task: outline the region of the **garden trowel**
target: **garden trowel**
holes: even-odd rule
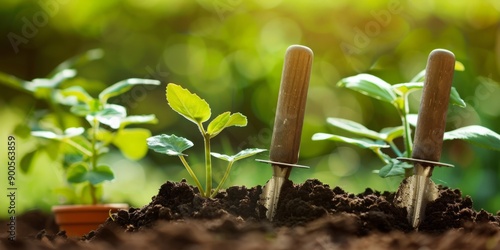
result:
[[[308,47],[297,45],[292,45],[286,51],[281,81],[270,150],[270,160],[257,160],[263,162],[270,163],[273,168],[273,176],[266,184],[261,195],[261,204],[267,208],[266,216],[270,221],[274,217],[281,190],[283,184],[289,177],[293,167],[308,167],[297,165],[298,160],[300,143],[306,103],[307,94],[309,83],[313,57],[313,52]]]
[[[398,158],[399,160],[409,162],[414,164],[413,175],[403,180],[396,195],[395,204],[400,207],[406,207],[408,214],[408,219],[413,228],[417,228],[424,219],[426,206],[428,202],[432,201],[438,198],[438,188],[430,178],[434,167],[437,166],[443,166],[452,167],[452,165],[441,163],[439,162],[441,154],[446,121],[446,117],[450,94],[455,62],[455,58],[453,53],[449,51],[441,49],[436,49],[431,52],[428,58],[423,89],[414,140],[412,158]]]

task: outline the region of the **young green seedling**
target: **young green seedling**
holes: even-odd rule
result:
[[[317,133],[312,136],[312,140],[330,140],[345,143],[372,150],[385,164],[380,170],[375,171],[382,177],[386,177],[404,175],[407,177],[412,174],[413,164],[397,160],[396,157],[402,157],[411,158],[413,149],[411,126],[416,127],[417,115],[409,113],[408,96],[412,93],[423,88],[423,82],[425,74],[425,69],[419,73],[407,83],[401,83],[392,85],[381,79],[373,75],[365,74],[360,74],[340,80],[337,85],[343,87],[354,90],[360,93],[379,100],[392,104],[396,109],[402,122],[401,126],[383,128],[380,132],[371,130],[356,122],[339,118],[327,118],[328,124],[334,127],[348,132],[355,135],[355,139],[328,133]],[[452,131],[445,132],[443,140],[448,140],[461,139],[478,146],[500,151],[500,135],[482,126],[474,125],[456,129]],[[461,107],[465,107],[465,103],[460,97],[456,89],[452,86],[450,96],[450,103]],[[394,140],[403,136],[404,146],[403,150],[397,147]],[[394,158],[382,152],[383,148],[391,148],[395,156]],[[458,62],[455,65],[455,70],[463,70],[463,65]]]
[[[140,128],[125,128],[129,125],[134,124],[157,123],[154,115],[127,116],[126,108],[122,106],[108,103],[109,98],[122,94],[136,85],[142,84],[159,85],[160,81],[144,79],[129,79],[119,82],[103,90],[97,98],[93,98],[81,86],[75,86],[60,90],[57,94],[59,103],[72,106],[70,111],[76,115],[85,117],[91,126],[86,132],[84,127],[74,127],[59,131],[40,130],[31,132],[32,136],[59,141],[72,147],[65,152],[65,161],[69,161],[66,176],[68,183],[84,183],[88,184],[87,188],[93,205],[99,202],[98,185],[103,182],[114,179],[114,174],[110,167],[99,163],[98,159],[104,153],[108,152],[108,145],[113,144],[128,158],[137,160],[145,156],[148,148],[144,142],[151,134],[149,130]],[[111,129],[106,129],[101,125],[105,125]]]
[[[215,196],[226,180],[234,162],[251,156],[264,151],[264,149],[252,148],[243,150],[232,156],[225,155],[211,152],[211,147],[210,140],[216,136],[226,128],[233,126],[243,127],[247,125],[247,117],[239,113],[235,113],[225,112],[219,115],[210,122],[206,129],[202,124],[211,118],[211,110],[209,105],[205,100],[176,84],[168,83],[166,90],[166,98],[170,107],[188,120],[196,124],[204,140],[204,148],[206,179],[206,185],[204,189],[196,175],[186,160],[183,152],[194,145],[192,142],[185,138],[174,135],[166,135],[164,134],[151,137],[147,139],[147,144],[150,149],[160,153],[172,156],[178,156],[199,190],[201,195],[205,197],[211,197]],[[212,190],[212,165],[211,156],[227,161],[228,163],[224,176],[215,190]]]

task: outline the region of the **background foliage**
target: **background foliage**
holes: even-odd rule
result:
[[[408,81],[425,66],[428,53],[435,48],[450,49],[465,66],[465,71],[455,73],[454,85],[468,105],[465,109],[451,106],[448,117],[448,129],[475,124],[480,124],[500,133],[500,74],[500,2],[495,0],[457,1],[339,0],[335,1],[231,0],[132,0],[88,1],[46,0],[34,1],[4,0],[0,5],[0,71],[28,80],[44,77],[62,61],[90,49],[103,48],[104,57],[77,68],[79,78],[89,79],[85,86],[93,96],[112,83],[131,77],[159,79],[163,84],[154,88],[134,88],[128,95],[112,101],[128,107],[131,114],[155,113],[160,123],[146,126],[154,134],[167,133],[195,139],[198,131],[168,108],[165,98],[165,87],[168,82],[175,82],[205,98],[216,112],[228,111],[245,113],[249,122],[246,128],[230,129],[214,141],[214,151],[235,152],[248,147],[269,148],[284,52],[290,44],[304,44],[315,52],[299,163],[311,166],[311,170],[295,170],[290,177],[297,182],[316,177],[333,186],[339,185],[349,192],[360,192],[369,187],[379,190],[396,190],[400,178],[382,179],[370,172],[381,167],[375,155],[370,152],[331,142],[313,142],[310,137],[317,132],[332,132],[325,121],[328,116],[354,120],[374,130],[399,124],[398,117],[390,105],[335,86],[340,79],[363,72],[376,75],[393,84]],[[433,176],[437,183],[461,189],[465,195],[471,195],[476,207],[495,212],[500,209],[500,159],[498,153],[470,146],[462,142],[445,142],[442,161],[456,165],[456,169],[436,169]],[[107,201],[123,201],[139,207],[146,204],[164,181],[189,178],[181,165],[174,159],[150,152],[147,158],[137,162],[127,160],[116,152],[103,159],[115,169],[116,180],[105,185]],[[58,168],[47,155],[40,154],[27,173],[17,170],[19,211],[37,208],[47,209],[59,200],[53,190],[64,183]],[[35,146],[33,139],[15,130],[17,124],[29,122],[34,110],[46,108],[48,104],[22,91],[3,85],[0,94],[0,138],[1,142],[0,159],[6,159],[6,137],[16,131],[18,159]],[[272,168],[247,160],[241,162],[233,171],[226,185],[263,185],[270,177]],[[203,148],[195,146],[188,154],[195,171],[203,171]],[[214,173],[222,175],[225,164],[214,159]],[[411,97],[411,110],[418,110],[419,94]],[[1,189],[5,190],[5,171],[1,171]],[[5,199],[0,199],[0,207],[7,207]],[[0,216],[5,216],[6,209],[0,209]],[[203,145],[202,141],[194,141],[195,145]]]

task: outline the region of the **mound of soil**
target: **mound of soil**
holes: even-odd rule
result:
[[[48,249],[129,249],[337,249],[486,249],[500,249],[500,216],[491,214],[482,210],[478,212],[472,208],[472,201],[470,197],[463,198],[459,190],[439,187],[440,196],[437,200],[428,204],[425,219],[416,232],[407,221],[406,210],[393,205],[394,193],[386,192],[379,192],[368,189],[357,195],[347,193],[339,187],[331,188],[317,180],[308,180],[295,186],[291,181],[284,184],[276,215],[272,222],[265,218],[266,209],[258,203],[262,187],[231,187],[221,192],[212,200],[200,196],[198,190],[184,182],[168,182],[162,185],[157,196],[153,197],[151,203],[141,208],[131,208],[127,211],[122,210],[115,214],[98,228],[80,239],[67,239],[63,233],[53,236],[42,231],[36,236],[38,244],[29,241],[19,248],[29,245],[30,249]],[[9,242],[2,240],[3,245],[9,249],[13,249]],[[23,240],[15,243],[23,245]]]

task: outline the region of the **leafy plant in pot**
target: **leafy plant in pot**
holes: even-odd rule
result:
[[[114,145],[128,158],[137,160],[145,156],[148,150],[144,140],[152,135],[149,130],[142,128],[127,128],[128,125],[137,124],[153,123],[157,121],[155,115],[143,115],[127,116],[126,108],[120,105],[108,103],[109,98],[120,95],[138,84],[149,84],[158,85],[159,81],[144,79],[128,79],[119,82],[103,90],[97,98],[93,98],[81,86],[74,86],[60,90],[62,104],[72,105],[70,111],[76,115],[85,117],[90,125],[88,129],[81,127],[74,127],[68,128],[63,131],[52,131],[40,130],[30,132],[33,136],[62,142],[68,146],[67,154],[65,160],[71,162],[65,170],[66,179],[68,183],[80,185],[80,202],[85,202],[85,197],[90,197],[90,205],[66,205],[54,206],[52,210],[56,216],[56,222],[71,236],[82,235],[94,229],[106,219],[111,210],[128,209],[128,204],[101,204],[102,190],[102,182],[114,180],[114,173],[110,167],[99,162],[99,157],[108,152],[110,143]],[[82,223],[89,223],[87,226]]]
[[[109,98],[121,95],[137,85],[145,84],[150,85],[159,85],[160,81],[145,79],[127,79],[114,84],[101,91],[97,98],[92,97],[82,86],[95,86],[95,82],[84,79],[69,80],[76,76],[76,70],[70,68],[101,57],[103,51],[97,50],[92,50],[82,55],[70,59],[58,66],[55,71],[46,78],[40,78],[30,81],[26,81],[0,72],[0,83],[7,85],[31,94],[35,97],[49,103],[50,111],[40,110],[33,112],[37,123],[30,128],[32,136],[39,138],[37,148],[23,156],[21,163],[21,169],[28,169],[39,150],[48,150],[53,155],[57,166],[61,165],[67,185],[54,191],[64,196],[65,205],[53,206],[53,211],[56,216],[56,221],[68,236],[77,236],[85,234],[94,229],[108,217],[110,212],[128,208],[128,204],[102,204],[103,189],[102,182],[114,180],[114,174],[111,168],[104,164],[100,163],[99,158],[108,151],[111,144],[118,148],[125,157],[134,160],[142,159],[147,152],[146,138],[151,137],[151,132],[143,128],[128,128],[129,125],[153,123],[157,122],[155,115],[138,115],[128,116],[125,106],[108,103]],[[18,133],[28,128],[28,124],[20,124],[16,129]],[[84,117],[90,126],[83,126],[80,117]],[[64,106],[70,106],[69,113]],[[96,216],[94,220],[86,216]],[[69,123],[74,127],[66,127]],[[80,205],[66,205],[70,203]]]

